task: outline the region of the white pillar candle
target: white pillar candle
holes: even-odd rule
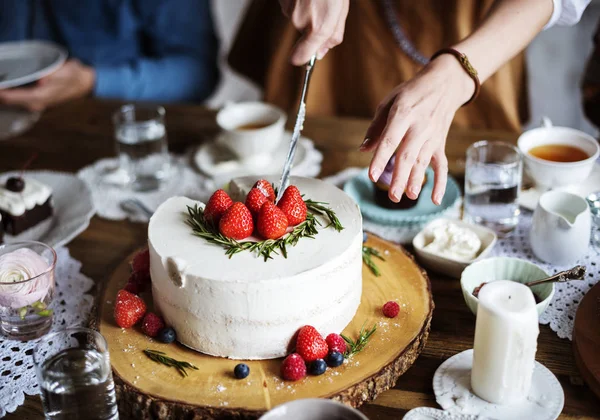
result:
[[[471,378],[471,385],[475,394],[491,403],[502,404],[512,404],[527,397],[530,387],[534,366],[539,330],[535,299],[529,287],[517,282],[501,280],[488,283],[480,289],[475,332],[473,363]]]

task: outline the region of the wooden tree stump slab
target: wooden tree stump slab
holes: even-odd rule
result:
[[[375,277],[367,267],[363,267],[363,292],[361,304],[354,319],[344,332],[347,336],[356,337],[361,327],[377,324],[377,330],[366,348],[335,369],[329,369],[321,376],[309,376],[298,382],[284,382],[279,375],[281,359],[247,362],[251,372],[245,380],[234,379],[232,372],[238,361],[204,355],[177,344],[162,344],[144,335],[138,327],[125,330],[118,327],[113,320],[113,305],[117,291],[125,285],[129,276],[129,257],[117,268],[101,296],[96,318],[93,322],[108,342],[121,415],[136,418],[179,418],[183,419],[256,418],[273,407],[291,400],[303,398],[330,398],[355,407],[372,400],[395,384],[398,378],[412,365],[424,346],[428,336],[433,309],[433,303],[429,280],[424,272],[404,249],[371,235],[367,244],[376,248],[385,256],[386,261],[377,261],[382,277]],[[142,353],[144,349],[162,350],[175,359],[190,362],[199,368],[184,379],[172,368],[153,362]],[[382,315],[382,304],[395,299],[402,309],[396,319],[388,319]],[[151,307],[151,294],[143,294],[146,303]]]
[[[581,301],[577,311],[574,326],[572,343],[573,343],[574,358],[583,378],[593,392],[600,398],[600,282],[589,290]]]

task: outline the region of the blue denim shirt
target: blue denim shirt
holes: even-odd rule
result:
[[[50,40],[66,46],[71,56],[94,68],[96,72],[95,95],[101,97],[168,102],[203,100],[212,92],[218,81],[217,57],[218,47],[208,0],[0,0],[0,42],[30,39]]]

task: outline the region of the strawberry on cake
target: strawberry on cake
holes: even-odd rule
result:
[[[288,355],[294,336],[302,326],[311,325],[326,336],[331,333],[340,333],[354,316],[360,302],[362,289],[362,221],[360,211],[352,199],[333,185],[314,179],[294,177],[279,203],[275,203],[275,194],[269,179],[256,182],[256,178],[245,177],[232,180],[228,193],[222,190],[216,191],[206,205],[184,197],[173,197],[163,203],[150,220],[148,237],[152,291],[155,306],[167,325],[174,327],[179,342],[202,353],[236,359],[267,359]]]

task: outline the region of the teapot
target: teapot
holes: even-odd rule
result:
[[[558,266],[571,264],[586,253],[590,242],[591,226],[591,214],[587,203],[585,199],[577,195],[561,191],[548,191],[541,196],[533,215],[532,228],[530,232],[530,241],[533,252],[540,260]]]

